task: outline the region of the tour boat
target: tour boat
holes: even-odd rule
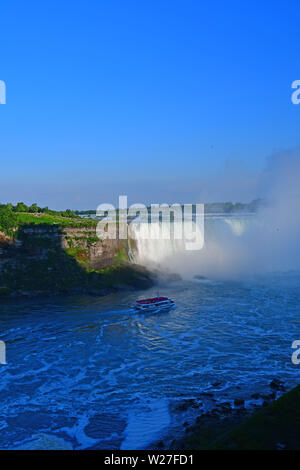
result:
[[[156,297],[154,298],[153,298],[138,300],[136,302],[135,308],[142,311],[146,311],[161,310],[168,309],[171,307],[175,306],[175,302],[167,297]]]

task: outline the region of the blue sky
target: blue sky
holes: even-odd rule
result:
[[[54,208],[92,208],[103,202],[115,203],[119,194],[127,194],[130,202],[203,202],[207,200],[247,200],[257,195],[257,181],[268,157],[273,153],[300,146],[300,106],[291,105],[291,82],[300,78],[300,7],[297,1],[234,1],[148,0],[142,1],[124,0],[88,1],[83,2],[69,1],[18,1],[1,4],[0,31],[1,50],[0,77],[7,85],[7,105],[0,105],[0,202],[15,201],[35,202]]]

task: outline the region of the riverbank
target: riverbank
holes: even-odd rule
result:
[[[255,397],[263,399],[262,405],[246,409],[242,400],[236,401],[233,407],[225,403],[218,406],[211,411],[203,414],[198,417],[195,425],[190,427],[186,428],[186,435],[183,439],[172,442],[171,449],[205,450],[300,450],[299,432],[300,418],[300,384],[296,387],[269,403],[270,398],[282,392],[282,384],[275,380],[273,384],[273,393],[264,396],[259,394]]]

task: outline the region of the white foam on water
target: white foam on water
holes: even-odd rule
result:
[[[76,423],[71,427],[65,427],[61,429],[61,430],[66,432],[71,438],[75,438],[80,446],[77,446],[77,449],[85,449],[93,446],[99,442],[99,440],[95,439],[92,438],[86,435],[85,430],[85,429],[89,423],[89,417],[87,414],[83,414],[83,415],[79,417],[77,423]]]
[[[73,448],[72,444],[61,438],[57,436],[49,434],[44,433],[40,433],[32,436],[32,440],[25,443],[14,449],[17,450],[72,450]]]
[[[122,450],[145,449],[153,442],[161,437],[168,427],[170,425],[171,419],[169,411],[169,404],[167,399],[163,398],[164,399],[154,399],[148,400],[140,406],[136,405],[135,407],[129,410],[127,426],[124,433],[125,434],[125,438],[122,443],[120,449]]]

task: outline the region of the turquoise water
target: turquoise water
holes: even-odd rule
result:
[[[231,401],[236,397],[243,397],[249,407],[253,401],[251,393],[265,391],[273,377],[281,378],[289,389],[299,382],[300,368],[291,363],[291,343],[300,337],[300,274],[295,272],[234,282],[183,281],[160,287],[160,293],[175,299],[178,308],[159,314],[137,314],[131,307],[137,297],[156,295],[156,291],[124,292],[104,297],[84,297],[2,301],[0,305],[0,339],[6,342],[8,364],[0,366],[0,448],[37,448],[42,445],[52,448],[69,448],[80,449],[151,448],[157,440],[180,430],[182,421],[192,421],[201,410],[179,406],[187,399],[201,399],[204,411],[211,406],[209,397],[200,396],[204,392],[212,392],[216,401]]]

